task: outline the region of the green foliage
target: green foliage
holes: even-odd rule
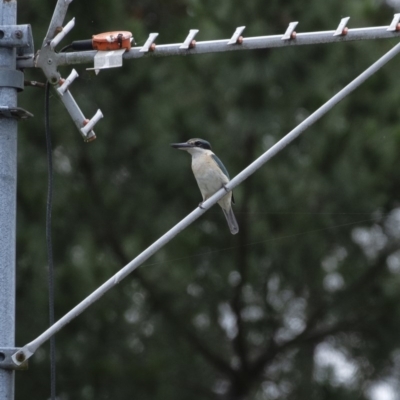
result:
[[[399,273],[400,123],[397,59],[393,61],[234,191],[240,233],[233,238],[217,205],[57,335],[58,393],[61,400],[78,399],[192,400],[215,399],[367,399],[371,384],[389,378],[397,385],[400,341]],[[61,103],[52,96],[51,121],[55,163],[53,227],[56,274],[56,314],[59,318],[197,206],[201,196],[191,172],[189,155],[170,148],[169,143],[199,137],[209,140],[233,177],[396,43],[385,40],[169,58],[147,58],[125,62],[123,68],[104,71],[97,76],[85,70],[86,65],[77,67],[80,77],[71,90],[86,115],[93,115],[98,106],[106,117],[96,126],[97,141],[84,144]],[[351,26],[388,25],[394,11],[382,2],[356,0],[295,2],[169,0],[162,2],[85,0],[71,3],[68,17],[76,16],[77,23],[67,40],[85,39],[96,33],[120,28],[133,31],[137,44],[143,44],[149,32],[160,32],[157,44],[182,42],[190,27],[200,29],[198,40],[229,38],[236,26],[246,25],[246,36],[283,33],[290,21],[300,20],[299,31],[332,30],[343,16],[352,15]],[[42,91],[28,87],[20,96],[20,105],[35,114],[35,118],[19,125],[17,345],[26,344],[47,327],[47,308],[45,230],[46,164]],[[17,399],[49,397],[48,344],[33,356],[29,372],[17,373]],[[19,2],[19,23],[31,23],[38,50],[56,1]],[[345,379],[329,364],[335,358],[322,350],[328,346],[353,366],[353,374]],[[26,79],[44,80],[39,71],[26,71]],[[317,361],[325,355],[328,364]]]

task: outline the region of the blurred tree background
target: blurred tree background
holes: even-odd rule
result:
[[[60,400],[78,399],[193,400],[395,399],[400,390],[400,241],[400,118],[397,57],[235,191],[239,235],[231,236],[219,206],[215,206],[134,273],[57,334],[57,389]],[[169,147],[169,143],[199,137],[209,140],[233,177],[367,67],[397,43],[395,39],[181,57],[149,58],[127,61],[122,68],[103,71],[97,76],[85,65],[76,66],[80,76],[71,90],[87,117],[100,108],[106,117],[96,126],[97,140],[85,145],[62,104],[54,94],[51,99],[51,121],[55,168],[53,235],[56,270],[56,317],[63,315],[197,206],[201,197],[190,168],[190,157]],[[229,38],[237,26],[246,25],[245,37],[283,33],[290,21],[300,21],[297,31],[334,30],[342,17],[351,15],[350,27],[388,26],[400,2],[379,0],[277,1],[146,0],[75,0],[70,6],[66,22],[75,15],[76,25],[63,44],[101,32],[121,29],[133,31],[137,45],[142,45],[150,32],[160,32],[157,44],[182,42],[191,28],[200,29],[197,40]],[[45,233],[45,211],[47,176],[44,124],[44,90],[27,87],[19,97],[19,104],[35,114],[35,118],[19,124],[17,283],[17,344],[21,346],[43,332],[48,323]],[[16,399],[49,398],[49,348],[47,343],[31,359],[29,372],[17,373]],[[40,49],[56,0],[19,1],[19,23],[32,23],[36,48]],[[25,79],[43,81],[42,71],[26,70]]]

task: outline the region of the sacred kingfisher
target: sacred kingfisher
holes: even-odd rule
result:
[[[197,138],[188,140],[186,143],[173,143],[171,146],[178,149],[187,151],[192,157],[192,169],[203,197],[203,202],[209,198],[228,183],[230,179],[226,169],[218,157],[212,152],[210,143],[202,139]],[[234,205],[234,200],[232,192],[228,192],[218,203],[222,208],[232,234],[236,234],[240,231],[238,225],[232,209],[232,202]],[[202,203],[199,204],[200,208]]]

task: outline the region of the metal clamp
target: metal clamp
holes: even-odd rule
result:
[[[0,369],[13,370],[27,370],[28,368],[28,360],[22,360],[18,365],[14,363],[13,358],[12,360],[12,355],[17,352],[21,348],[0,348]]]
[[[183,43],[179,48],[181,49],[185,49],[194,48],[195,46],[195,42],[194,38],[197,34],[200,31],[196,29],[191,29],[193,30],[190,30],[188,35]]]
[[[94,68],[87,68],[87,70],[95,70],[96,75],[103,69],[107,69],[112,68],[121,67],[123,63],[123,55],[127,49],[119,49],[121,50],[103,51],[98,51],[94,58]]]
[[[347,24],[350,18],[351,17],[344,17],[346,18],[342,18],[336,30],[333,35],[334,36],[343,36],[347,35],[348,31]]]
[[[21,71],[9,69],[1,69],[0,67],[0,87],[10,87],[15,88],[19,91],[22,91],[24,88],[24,75]]]
[[[281,40],[288,40],[295,39],[296,37],[296,33],[294,30],[298,24],[299,22],[297,21],[295,22],[291,22],[288,27],[285,33],[282,37]]]
[[[236,29],[230,40],[229,40],[227,44],[229,45],[236,44],[242,44],[243,40],[243,38],[241,35],[245,28],[245,26],[243,26],[236,28]]]
[[[149,37],[148,38],[145,43],[139,51],[141,52],[145,52],[154,51],[155,47],[155,43],[154,42],[157,37],[160,34],[158,33],[150,33]]]

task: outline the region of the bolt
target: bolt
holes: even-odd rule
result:
[[[20,30],[15,30],[14,33],[15,38],[18,39],[22,39],[23,37],[23,32]]]
[[[239,36],[237,40],[237,44],[242,44],[243,42],[243,36]]]
[[[20,353],[17,353],[16,357],[17,361],[21,363],[25,361],[26,360],[25,356],[23,352],[18,352]]]
[[[149,51],[154,51],[156,48],[156,44],[154,43],[152,43],[149,48]]]
[[[296,39],[297,34],[296,31],[293,31],[291,34],[290,38],[292,39]]]
[[[348,27],[345,27],[342,32],[342,35],[345,36],[347,35],[348,31]]]
[[[396,31],[400,31],[400,24],[399,22],[396,26]]]
[[[189,46],[189,48],[194,48],[196,45],[196,41],[194,40],[192,40]]]

